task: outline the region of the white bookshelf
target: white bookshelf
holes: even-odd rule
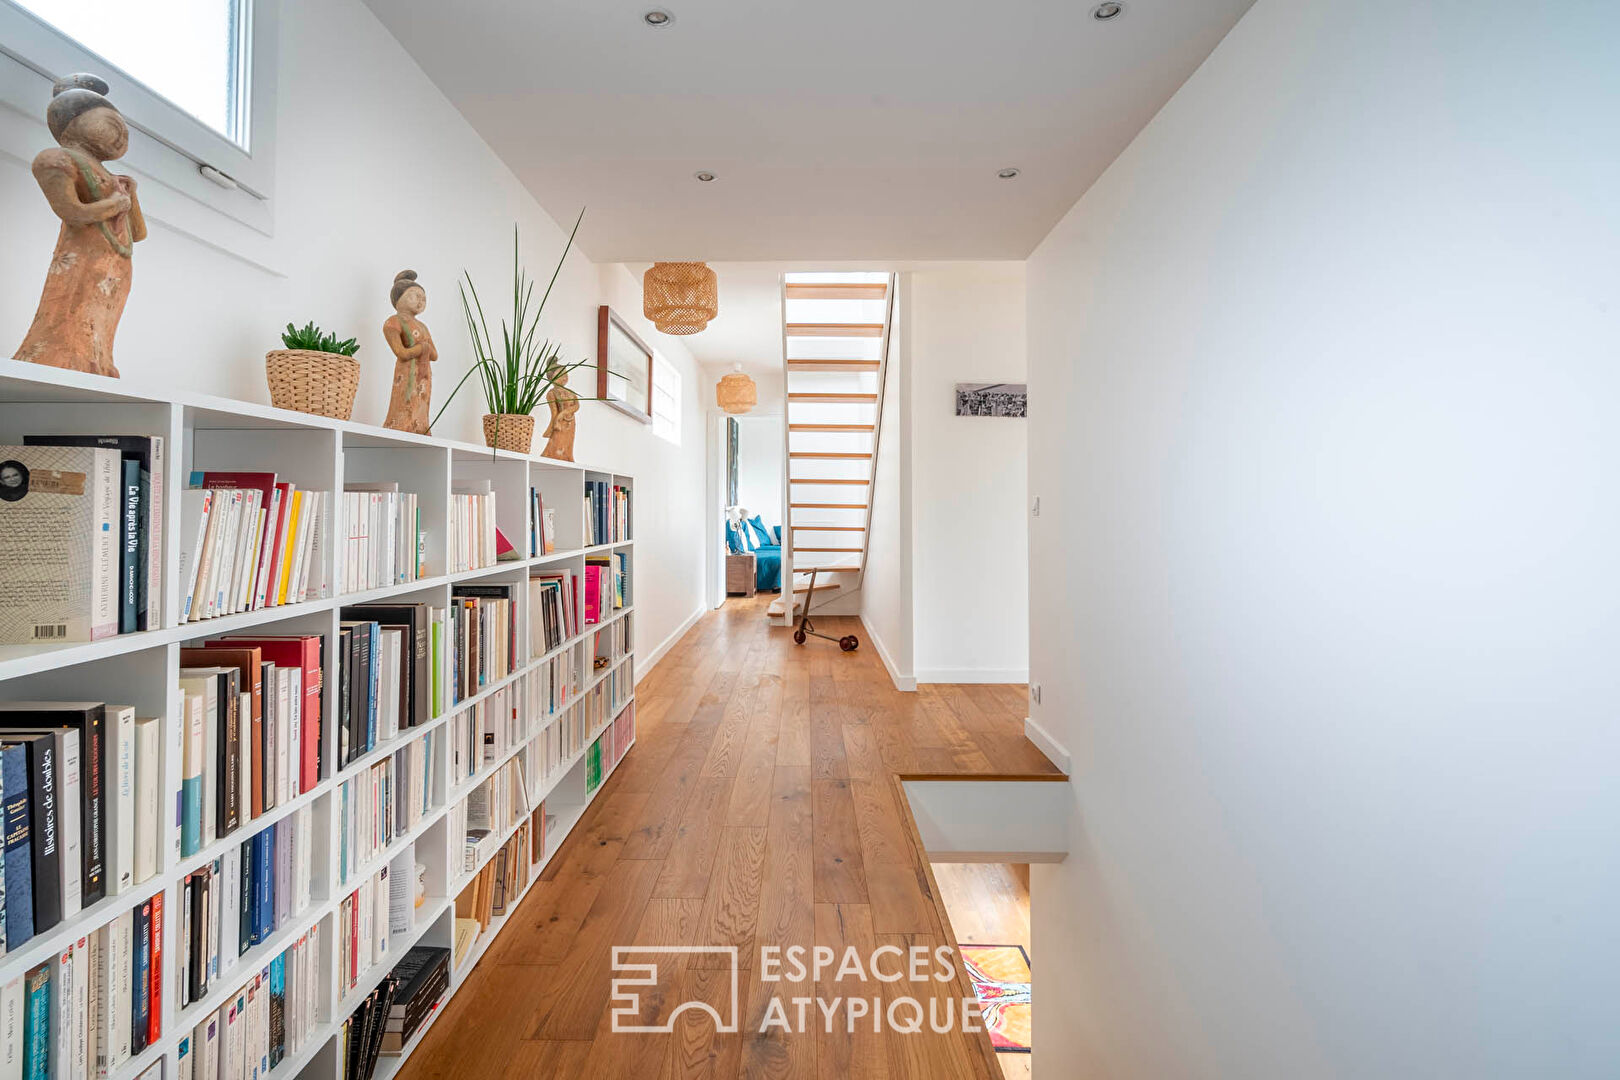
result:
[[[0,646],[0,700],[99,700],[135,705],[137,715],[164,717],[163,806],[174,807],[179,791],[180,648],[187,643],[250,631],[267,634],[320,633],[327,636],[322,780],[313,788],[188,856],[178,858],[164,833],[160,871],[124,894],[106,898],[0,958],[1,986],[162,891],[165,895],[161,1040],[116,1071],[114,1080],[133,1078],[161,1058],[167,1077],[175,1077],[177,1044],[260,968],[312,926],[321,924],[319,1029],[271,1072],[275,1077],[341,1080],[341,1024],[413,945],[453,946],[454,898],[475,876],[462,870],[462,837],[449,835],[448,810],[515,757],[524,755],[534,811],[543,801],[555,819],[541,861],[532,864],[526,894],[618,764],[604,748],[601,784],[587,792],[586,759],[590,747],[634,701],[634,645],[600,672],[587,668],[589,635],[635,613],[634,521],[624,542],[585,547],[582,508],[587,478],[635,488],[633,477],[592,467],[157,387],[0,360],[0,444],[20,443],[24,435],[52,432],[162,435],[165,439],[162,626],[94,642],[39,646]],[[424,578],[411,582],[183,624],[179,623],[179,493],[193,469],[273,471],[304,489],[341,492],[346,481],[395,481],[418,496],[428,545]],[[422,725],[407,729],[344,768],[338,766],[336,650],[342,606],[383,600],[449,606],[453,586],[469,582],[524,583],[532,570],[570,569],[583,581],[586,556],[613,550],[627,555],[626,606],[542,655],[533,651],[526,590],[519,590],[519,661],[512,673]],[[180,899],[186,875],[306,805],[314,807],[315,857],[311,904],[214,981],[202,1000],[178,1009]],[[529,725],[525,739],[460,783],[452,784],[449,753],[436,755],[432,811],[395,838],[382,853],[339,883],[336,796],[339,786],[413,741],[446,729],[453,717],[504,687],[512,687]],[[339,905],[366,877],[411,845],[427,870],[428,897],[410,934],[392,936],[385,961],[362,973],[357,987],[341,995],[334,936]],[[519,551],[528,552],[528,491],[532,485],[557,513],[556,552],[461,573],[445,573],[449,552],[445,526],[453,486],[487,480],[495,492],[498,527]],[[543,780],[535,737],[588,703],[592,690],[615,672],[622,673],[620,700],[611,701],[579,750]],[[526,674],[573,649],[582,689],[558,711],[537,716],[521,697]],[[453,971],[447,1002],[511,918],[497,916]],[[393,1077],[443,1010],[442,1001],[400,1057],[380,1060],[377,1076]],[[338,581],[339,544],[324,551],[329,581]],[[489,851],[498,851],[522,822],[509,826]]]

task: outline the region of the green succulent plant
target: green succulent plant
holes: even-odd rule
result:
[[[359,346],[356,339],[352,338],[340,341],[334,334],[324,332],[312,321],[302,328],[297,328],[290,322],[281,336],[283,342],[288,349],[313,351],[330,353],[351,357],[358,351]]]

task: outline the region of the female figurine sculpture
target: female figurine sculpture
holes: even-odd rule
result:
[[[417,283],[415,270],[402,270],[395,278],[389,297],[396,313],[385,321],[383,329],[388,345],[396,357],[390,404],[384,424],[388,428],[428,435],[433,362],[439,356],[428,328],[415,318],[426,308],[425,289]]]
[[[130,291],[133,245],[148,235],[132,177],[112,174],[102,163],[119,158],[128,150],[128,129],[119,111],[104,97],[110,87],[97,76],[77,73],[56,82],[46,114],[47,125],[60,147],[39,152],[32,165],[33,175],[62,224],[36,316],[14,359],[114,377],[119,376],[113,362],[113,339]]]
[[[551,377],[553,384],[545,396],[552,416],[543,434],[549,439],[541,455],[557,460],[573,461],[573,447],[575,435],[575,417],[580,407],[580,399],[578,394],[567,388],[569,369],[561,366],[552,368]]]

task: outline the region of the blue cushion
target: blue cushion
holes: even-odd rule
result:
[[[752,531],[753,535],[761,546],[771,546],[777,542],[764,525],[760,514],[747,521],[748,526]]]
[[[726,526],[726,539],[728,550],[731,554],[743,554],[746,550],[735,526],[729,523]]]

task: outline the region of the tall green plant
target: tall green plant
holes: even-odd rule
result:
[[[474,362],[433,418],[435,423],[464,384],[476,371],[483,385],[488,412],[527,415],[534,411],[559,379],[581,367],[595,367],[585,360],[567,363],[560,359],[562,344],[537,337],[543,311],[583,219],[582,209],[538,306],[531,298],[536,283],[528,278],[519,261],[517,229],[514,225],[513,313],[511,322],[500,320],[501,342],[497,350],[474,283],[466,271],[460,289],[464,312],[474,352]]]

